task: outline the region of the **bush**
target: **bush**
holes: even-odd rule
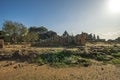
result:
[[[120,59],[112,59],[111,63],[112,62],[114,64],[120,64]]]
[[[53,53],[43,54],[40,55],[43,60],[47,63],[52,63],[63,62],[64,61],[66,57],[70,57],[74,54],[73,53],[72,51],[63,51],[61,52],[57,52]]]
[[[90,60],[88,59],[86,59],[82,58],[78,60],[79,64],[85,67],[87,67],[92,64]]]
[[[64,62],[65,63],[69,65],[72,64],[78,64],[78,61],[79,57],[74,55],[70,56],[72,57],[65,57]]]
[[[111,50],[106,48],[105,49],[104,48],[102,52],[107,54],[111,54]]]
[[[31,62],[34,63],[44,64],[45,63],[51,65],[49,66],[60,67],[64,66],[62,67],[67,66],[76,66],[77,65],[88,66],[92,63],[87,59],[79,58],[81,57],[77,55],[71,51],[61,51],[63,52],[59,52],[44,54],[40,54],[39,57],[38,57],[31,59]]]
[[[101,61],[103,61],[105,57],[105,55],[98,54],[96,57],[96,60]]]
[[[117,53],[118,51],[118,49],[112,48],[110,50],[111,53]]]
[[[30,62],[33,63],[37,63],[42,65],[43,63],[44,65],[44,61],[40,58],[42,57],[36,57],[38,58],[31,59]]]
[[[93,58],[93,55],[88,53],[80,53],[80,56],[84,58]]]
[[[108,55],[96,54],[98,55],[94,55],[94,59],[98,60],[99,61],[109,61],[113,58],[112,57]]]
[[[116,53],[113,53],[112,56],[116,58],[120,58],[120,52]]]

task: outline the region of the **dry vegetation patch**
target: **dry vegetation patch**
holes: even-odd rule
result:
[[[118,46],[106,47],[108,48],[99,46],[97,47],[92,46],[92,48],[89,48],[87,45],[87,52],[85,48],[85,50],[81,51],[77,48],[47,48],[29,47],[23,47],[23,45],[15,45],[15,47],[7,47],[1,50],[0,58],[4,56],[5,58],[5,59],[0,61],[0,80],[120,80],[120,60],[119,51],[120,47]],[[81,64],[79,65],[84,64],[84,66],[75,66],[65,67],[66,63],[68,65],[74,64],[76,65]],[[92,65],[85,67],[89,62],[90,62]],[[34,62],[32,63],[31,64],[31,59]],[[10,56],[8,56],[6,58],[6,54]],[[16,58],[17,59],[12,59],[12,58]],[[113,54],[109,54],[109,52],[111,53]],[[54,66],[58,66],[57,68]],[[16,57],[17,55],[18,57],[18,58]],[[90,53],[89,51],[90,49]]]
[[[0,80],[120,80],[120,68],[113,65],[100,65],[98,66],[94,65],[87,67],[77,67],[61,68],[54,68],[47,66],[49,65],[38,66],[34,64],[30,64],[23,62],[25,63],[14,62],[16,63],[7,67],[0,67]],[[8,62],[4,61],[1,61],[1,66],[6,64]],[[22,65],[22,67],[18,67],[21,65]],[[17,68],[13,68],[16,66],[17,66]]]

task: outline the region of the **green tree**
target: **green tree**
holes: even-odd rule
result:
[[[98,34],[97,36],[97,40],[101,39],[100,38]]]
[[[96,37],[94,33],[93,38],[93,40],[96,40]]]
[[[17,22],[7,21],[6,20],[3,24],[3,26],[2,30],[9,36],[11,44],[12,43],[20,42],[22,38],[21,36],[23,36],[27,31],[26,27],[22,24]],[[19,41],[19,39],[20,39],[20,40]]]
[[[45,34],[49,31],[48,30],[47,28],[43,26],[39,27],[33,26],[34,27],[30,27],[28,30],[28,32],[33,32],[38,34],[39,40],[41,39],[45,39],[49,37]]]
[[[5,21],[3,24],[3,31],[6,32],[10,39],[10,42],[14,42],[16,37],[17,29],[17,28],[13,22],[11,21]]]
[[[4,31],[0,31],[0,39],[4,39],[4,38],[6,35]]]
[[[21,25],[19,28],[19,42],[23,42],[24,40],[25,35],[26,36],[28,31],[26,27],[23,26],[25,25]]]
[[[31,27],[27,30],[30,32],[35,32],[39,34],[45,33],[49,30],[47,28],[43,26],[39,27],[34,26],[32,27]]]
[[[23,38],[24,42],[34,42],[38,40],[39,38],[38,34],[34,32],[28,32],[26,36],[25,34],[24,40]]]
[[[48,32],[48,29],[46,27],[42,26],[37,28],[37,33],[39,34]]]
[[[63,37],[68,37],[69,35],[67,31],[65,30],[64,34],[63,32]]]

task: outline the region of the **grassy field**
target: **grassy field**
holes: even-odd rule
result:
[[[45,48],[33,47],[22,45],[9,45],[5,46],[5,48],[0,50],[1,51],[0,54],[0,80],[120,80],[120,46],[115,44],[101,45],[101,43],[97,44],[87,44],[87,49],[84,49],[82,52],[80,49],[76,48]],[[37,53],[37,57],[32,54],[36,53],[35,54]],[[16,58],[16,54],[17,54],[18,58]],[[33,56],[31,56],[27,55],[29,54]],[[5,55],[11,55],[9,56],[5,57],[7,56]],[[15,53],[16,51],[19,53]],[[15,59],[13,59],[11,58],[15,58]],[[20,59],[19,57],[20,55]]]

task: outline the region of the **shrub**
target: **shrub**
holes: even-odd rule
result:
[[[115,48],[111,48],[110,51],[112,53],[117,53],[119,51]]]
[[[104,48],[102,52],[108,54],[112,53],[111,52],[111,50],[106,48],[105,49]]]
[[[120,52],[116,53],[113,53],[112,55],[113,57],[120,58]]]
[[[63,52],[59,52],[44,54],[40,54],[38,57],[34,58],[31,59],[31,62],[34,63],[44,64],[45,63],[50,65],[51,66],[58,67],[67,66],[71,66],[80,65],[78,64],[85,66],[89,66],[91,64],[89,60],[87,59],[79,58],[81,57],[77,55],[71,51],[61,51]]]
[[[94,59],[98,60],[99,61],[109,61],[113,58],[112,57],[108,55],[96,54],[98,55],[94,55]]]
[[[105,57],[104,55],[99,54],[96,56],[96,60],[101,61],[103,61]]]
[[[87,53],[80,53],[80,56],[84,58],[93,58],[91,54]]]
[[[76,54],[72,51],[66,50],[64,50],[60,52],[59,51],[58,56],[65,57],[69,57],[73,55],[74,55]]]
[[[65,63],[70,65],[71,64],[78,64],[78,61],[79,57],[74,55],[70,56],[72,57],[65,57],[64,62]]]
[[[79,64],[85,67],[87,67],[92,64],[90,60],[88,59],[86,59],[82,58],[78,60]]]
[[[40,57],[36,57],[38,58],[30,59],[31,64],[32,63],[44,64],[44,62]]]
[[[111,63],[112,62],[114,64],[120,64],[120,59],[112,59]]]

